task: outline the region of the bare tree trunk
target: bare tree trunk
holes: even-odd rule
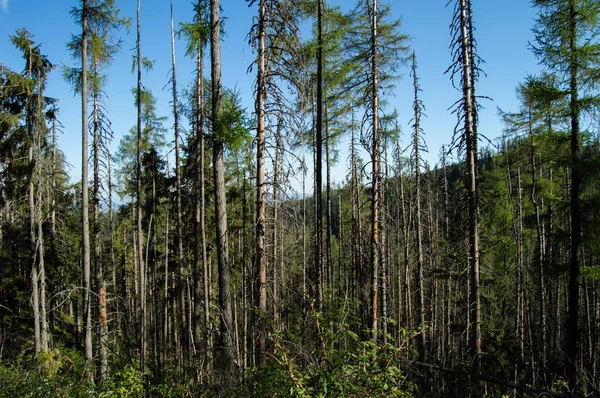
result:
[[[168,272],[169,264],[169,210],[167,204],[166,215],[165,229],[164,252],[165,252],[164,259],[164,283],[163,287],[164,291],[163,294],[164,298],[163,307],[163,354],[162,352],[163,362],[167,360],[169,349],[169,314],[168,310],[169,306],[168,286],[169,280]]]
[[[515,335],[519,339],[520,353],[520,361],[516,366],[516,379],[519,380],[519,366],[524,366],[525,362],[525,286],[524,288],[525,273],[523,253],[523,216],[521,166],[517,163],[517,213],[515,230],[516,256],[516,300],[515,327]],[[510,167],[508,171],[509,188],[511,184],[510,175]],[[508,190],[511,192],[512,188]]]
[[[256,291],[257,295],[256,300],[257,313],[256,320],[257,337],[256,348],[256,362],[258,366],[266,366],[266,346],[267,330],[266,326],[267,306],[267,271],[265,245],[266,215],[265,206],[265,133],[266,65],[265,43],[266,37],[266,0],[260,0],[258,25],[259,31],[259,37],[257,61],[258,66],[256,107],[257,121],[257,172],[256,183],[256,224],[255,265],[258,278]]]
[[[381,281],[381,313],[382,317],[381,322],[382,335],[384,345],[387,345],[388,339],[388,265],[387,222],[388,208],[386,202],[386,197],[388,190],[388,180],[387,145],[387,141],[384,137],[383,145],[384,161],[384,182],[381,194],[381,208],[380,237],[381,246],[380,255]]]
[[[323,300],[323,237],[322,214],[322,152],[323,136],[322,132],[323,126],[323,30],[323,0],[317,0],[317,28],[318,32],[317,41],[317,79],[316,130],[315,153],[315,193],[314,197],[315,203],[315,222],[316,233],[315,260],[316,276],[314,282],[316,286],[316,297],[318,310],[322,310]]]
[[[248,282],[251,280],[249,274],[249,257],[250,257],[248,241],[248,191],[246,170],[244,170],[243,183],[243,205],[242,218],[243,222],[242,229],[243,244],[242,255],[242,323],[242,358],[241,362],[242,372],[245,376],[248,366],[248,355],[250,348],[248,343],[250,342],[248,335],[248,316],[249,312],[248,301]],[[252,150],[251,145],[248,150],[250,154]],[[248,161],[249,163],[250,156],[248,156]]]
[[[181,329],[181,346],[182,350],[181,355],[181,361],[184,366],[187,359],[189,348],[189,330],[186,309],[186,286],[187,274],[183,259],[183,243],[182,220],[182,209],[181,198],[182,194],[181,187],[181,173],[179,149],[179,111],[177,91],[177,80],[175,56],[175,33],[173,19],[173,2],[171,0],[170,4],[171,16],[171,39],[172,83],[173,109],[175,144],[175,167],[176,189],[176,224],[177,232],[176,236],[177,242],[177,261],[179,273],[179,281],[178,285]]]
[[[211,0],[211,61],[212,83],[212,123],[214,131],[213,150],[213,163],[215,194],[215,206],[217,242],[217,255],[219,275],[219,302],[221,313],[221,336],[224,356],[223,361],[225,370],[232,375],[234,371],[234,359],[232,301],[230,287],[230,269],[228,243],[226,199],[224,172],[224,144],[221,140],[223,127],[221,117],[222,86],[221,77],[220,42],[221,38],[220,31],[220,0]]]
[[[43,234],[43,221],[41,205],[41,198],[39,198],[40,192],[38,192],[39,204],[37,215],[38,243],[37,242],[39,256],[38,263],[38,278],[39,300],[40,346],[41,352],[46,352],[49,350],[48,331],[46,304],[46,291],[45,262],[45,248]]]
[[[345,259],[344,254],[344,246],[345,242],[344,238],[343,221],[343,214],[341,194],[338,194],[338,216],[339,214],[338,225],[339,236],[338,243],[338,279],[340,296],[344,291],[347,298],[348,296],[348,276],[347,272]]]
[[[103,381],[108,378],[108,350],[106,345],[107,339],[106,289],[103,278],[103,269],[100,257],[100,222],[99,218],[100,192],[100,128],[99,111],[98,90],[93,90],[93,96],[92,100],[93,112],[93,226],[92,253],[94,266],[96,287],[98,292],[98,328],[97,343],[99,358],[97,373],[99,380]],[[97,75],[97,62],[94,56],[92,56],[92,72]]]
[[[33,317],[34,327],[34,353],[35,359],[41,353],[41,338],[39,304],[40,299],[39,294],[39,274],[36,260],[38,252],[37,244],[36,229],[35,200],[35,173],[36,167],[34,164],[34,139],[29,147],[28,162],[31,168],[28,186],[28,203],[30,230],[30,256],[31,276],[32,298]],[[29,135],[33,140],[34,129],[31,119],[28,124]]]
[[[57,107],[58,99],[53,100],[52,121],[52,141],[51,174],[50,211],[50,259],[52,267],[59,268],[56,241],[56,187],[57,165],[57,117],[58,109]],[[49,338],[52,339],[52,335],[54,331],[54,311],[50,311],[50,317]],[[1,230],[2,226],[2,211],[0,208],[0,254],[2,251],[2,234]],[[51,285],[49,291],[50,299],[49,304],[52,309],[54,301],[52,297],[55,286]],[[0,302],[2,301],[1,272],[0,270]],[[2,326],[2,320],[0,314],[0,329]]]
[[[531,152],[530,156],[532,177],[532,182],[530,196],[532,202],[534,206],[536,219],[537,244],[535,258],[538,270],[538,289],[539,319],[539,323],[541,342],[541,357],[539,361],[542,373],[546,366],[548,355],[547,351],[548,347],[546,317],[545,292],[545,285],[544,264],[545,258],[543,236],[543,228],[540,213],[540,205],[537,199],[537,182],[536,157],[531,115],[531,110],[529,110],[528,120],[529,124],[529,134],[531,142]]]
[[[580,104],[578,94],[579,57],[576,53],[577,49],[577,41],[578,34],[577,29],[578,13],[576,9],[575,0],[568,0],[569,11],[568,36],[570,38],[569,45],[570,104],[569,105],[571,128],[570,146],[571,150],[571,181],[570,204],[571,228],[571,239],[568,292],[568,309],[566,325],[566,350],[567,368],[566,376],[571,392],[575,392],[577,383],[578,342],[580,338],[579,324],[580,258],[581,235],[582,231],[581,222],[580,198],[581,188],[581,147],[579,133]]]
[[[272,293],[273,297],[272,301],[273,307],[273,321],[277,328],[279,323],[278,308],[278,280],[277,276],[278,254],[277,256],[278,248],[278,201],[279,167],[280,145],[280,139],[281,119],[278,122],[277,130],[275,138],[276,142],[275,149],[275,157],[273,165],[273,171],[274,175],[273,182],[273,229],[272,242],[273,282]]]
[[[193,324],[194,332],[194,339],[197,345],[202,340],[201,327],[201,323],[202,309],[201,305],[202,299],[202,292],[200,274],[201,266],[204,274],[206,273],[206,249],[204,203],[204,93],[203,62],[203,50],[202,45],[199,45],[197,57],[197,65],[196,76],[197,82],[196,91],[197,111],[196,109],[195,132],[196,143],[195,154],[196,169],[195,224],[196,228],[195,235],[195,242],[194,283],[194,320]],[[204,297],[205,301],[205,312],[208,313],[208,306],[207,297]],[[205,344],[205,348],[208,353],[210,348],[208,344]],[[205,327],[208,328],[208,317],[205,320]],[[205,339],[205,343],[208,343],[208,339]]]
[[[302,288],[302,292],[303,304],[307,298],[307,285],[306,287],[307,279],[307,243],[306,234],[307,230],[306,221],[307,208],[306,189],[306,183],[307,169],[306,162],[305,141],[305,137],[303,133],[302,138],[302,146],[303,150],[302,159],[302,269],[303,275]]]
[[[352,113],[351,138],[351,192],[352,214],[352,226],[351,249],[352,275],[352,292],[351,297],[355,300],[362,299],[361,295],[359,291],[361,284],[359,280],[361,276],[361,263],[362,263],[360,231],[360,204],[359,177],[357,164],[355,131],[354,120],[354,112]]]
[[[400,202],[402,229],[403,250],[404,268],[404,289],[405,297],[404,301],[405,305],[405,311],[406,327],[411,328],[413,324],[412,311],[412,292],[411,283],[410,260],[410,242],[408,234],[408,227],[409,221],[407,215],[404,191],[404,182],[401,157],[399,138],[397,142],[399,183],[400,187]]]
[[[158,368],[160,360],[160,355],[158,347],[160,340],[160,329],[157,325],[160,318],[160,308],[158,302],[159,298],[158,273],[158,255],[157,230],[157,222],[153,222],[149,228],[149,234],[148,239],[151,240],[152,250],[152,294],[153,310],[154,320],[150,323],[154,325],[153,332],[153,346],[152,348],[154,365]],[[151,219],[156,220],[157,212],[157,200],[156,196],[157,189],[157,185],[156,181],[158,168],[157,159],[153,157],[152,162],[152,208]]]
[[[81,49],[82,75],[81,82],[82,116],[82,178],[81,182],[82,208],[82,256],[83,278],[83,309],[84,331],[84,356],[86,361],[93,361],[92,344],[92,331],[90,294],[91,290],[90,279],[90,248],[89,225],[88,161],[88,129],[87,103],[88,99],[87,88],[87,77],[88,17],[89,8],[88,10],[87,0],[82,0],[82,45]],[[92,377],[91,371],[89,376]]]
[[[397,253],[395,262],[396,272],[396,336],[395,334],[397,344],[400,344],[402,326],[404,326],[406,317],[405,306],[405,293],[403,290],[403,273],[402,269],[403,261],[400,259],[403,246],[403,238],[402,229],[400,225],[402,222],[402,213],[400,181],[400,176],[402,172],[401,166],[401,155],[399,134],[397,135],[396,147],[397,159],[396,157],[397,167],[395,179],[396,181],[395,197],[396,203],[396,217],[395,224],[397,232],[396,233],[396,249]],[[396,119],[396,131],[399,132]]]
[[[137,113],[137,131],[136,154],[136,214],[137,236],[137,245],[139,272],[139,298],[140,336],[139,340],[140,358],[140,367],[141,373],[145,375],[146,371],[146,319],[146,270],[143,255],[143,239],[141,199],[141,166],[142,160],[141,156],[142,132],[142,124],[141,119],[142,115],[141,92],[142,91],[141,68],[142,61],[141,54],[141,25],[140,16],[141,0],[138,0],[137,7],[137,87],[136,95]]]
[[[422,239],[421,206],[421,186],[420,153],[420,145],[419,134],[421,129],[420,122],[421,115],[420,106],[418,95],[419,88],[416,70],[417,68],[415,52],[412,53],[412,69],[414,88],[414,108],[415,112],[413,122],[413,141],[415,169],[415,197],[416,209],[415,242],[416,240],[417,277],[419,293],[419,319],[420,327],[425,327],[425,294],[423,270],[424,262]],[[425,361],[426,355],[426,333],[421,333],[419,337],[419,358],[421,362]]]
[[[325,103],[325,114],[324,118],[325,126],[325,144],[326,166],[326,236],[325,243],[326,247],[325,251],[326,259],[326,280],[328,285],[330,294],[333,294],[334,290],[332,288],[333,282],[332,278],[333,274],[332,269],[332,255],[331,240],[332,230],[331,219],[332,215],[331,200],[331,171],[329,126],[328,115],[328,108]]]
[[[109,244],[112,282],[112,287],[114,294],[114,304],[113,308],[115,321],[114,328],[114,339],[113,344],[115,348],[117,348],[121,329],[120,314],[120,304],[119,306],[120,299],[117,278],[116,263],[114,247],[114,215],[112,197],[112,185],[111,162],[111,155],[107,150],[107,163],[108,185],[108,195],[109,217],[110,240]]]
[[[378,294],[380,251],[380,175],[380,153],[379,130],[379,113],[377,47],[377,0],[372,0],[371,43],[371,83],[373,96],[371,105],[372,119],[372,221],[371,248],[371,321],[372,339],[376,341],[378,334],[378,309],[379,299]]]
[[[476,108],[474,94],[474,84],[472,50],[472,37],[467,33],[471,24],[470,15],[470,0],[460,0],[460,37],[462,57],[462,71],[464,119],[464,129],[467,157],[467,178],[469,225],[469,261],[471,268],[471,295],[468,306],[472,316],[472,331],[471,335],[473,348],[475,356],[475,364],[478,372],[481,368],[481,358],[482,354],[481,343],[481,318],[480,285],[479,244],[479,210],[477,186],[477,144],[476,121]]]

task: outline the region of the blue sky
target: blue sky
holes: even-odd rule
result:
[[[527,46],[533,39],[531,28],[534,23],[535,11],[525,0],[475,0],[473,6],[479,55],[486,61],[482,66],[487,76],[482,76],[477,87],[478,94],[491,97],[493,101],[481,100],[485,108],[481,113],[479,131],[492,141],[501,134],[503,127],[497,115],[497,107],[512,111],[518,106],[515,96],[515,86],[529,74],[539,73],[540,68]],[[73,182],[79,179],[81,167],[80,99],[73,96],[69,86],[61,79],[60,64],[73,65],[65,45],[72,34],[79,31],[68,12],[77,1],[19,0],[0,0],[0,61],[13,69],[20,70],[24,66],[20,54],[11,45],[8,35],[13,34],[17,28],[26,27],[34,36],[35,41],[42,44],[42,51],[58,67],[51,75],[46,94],[60,99],[60,119],[64,126],[64,133],[59,139],[59,144],[72,168],[70,172]],[[402,31],[412,37],[410,45],[418,57],[421,98],[426,108],[427,118],[422,122],[429,153],[425,158],[436,164],[441,145],[450,143],[456,119],[448,109],[460,96],[444,72],[451,63],[449,26],[453,9],[446,6],[447,0],[388,1],[392,6],[394,16],[403,18]],[[244,0],[221,0],[222,13],[227,19],[225,27],[226,34],[222,46],[223,81],[226,86],[238,89],[249,112],[253,110],[252,86],[256,74],[247,74],[247,69],[255,56],[246,39],[256,12],[256,6],[249,8]],[[170,20],[168,0],[141,0],[142,55],[156,61],[154,70],[144,76],[144,85],[158,97],[159,115],[170,116],[169,91],[163,88],[168,83],[170,66]],[[135,85],[135,76],[131,74],[131,58],[135,44],[135,34],[122,32],[122,51],[108,72],[107,103],[115,137],[111,147],[114,153],[123,133],[135,125],[136,113],[130,89]],[[412,83],[406,68],[393,96],[389,99],[390,107],[398,109],[405,142],[409,140],[412,99]],[[192,61],[184,57],[184,43],[180,41],[176,42],[177,53],[178,80],[181,89],[192,82]],[[174,0],[175,23],[193,19],[191,0]],[[347,142],[343,141],[339,144],[340,160],[334,170],[334,180],[341,183],[346,175]],[[119,3],[123,14],[135,18],[137,0],[125,0]],[[354,6],[355,1],[329,0],[330,5]],[[172,122],[170,118],[165,125],[170,128]]]

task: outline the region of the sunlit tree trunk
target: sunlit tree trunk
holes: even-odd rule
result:
[[[372,216],[371,253],[371,313],[370,315],[372,339],[377,341],[378,331],[379,279],[380,249],[380,156],[379,123],[378,71],[377,54],[377,0],[373,0],[371,12],[372,14],[371,27],[371,79],[372,101],[371,105],[372,129],[372,151],[371,155],[372,165]]]
[[[258,48],[257,63],[258,67],[256,99],[257,131],[256,143],[257,147],[256,190],[256,222],[255,265],[258,278],[256,291],[257,295],[256,302],[257,311],[256,322],[257,331],[256,354],[256,361],[258,366],[266,366],[266,345],[267,331],[266,326],[267,304],[267,270],[265,246],[266,215],[265,190],[265,134],[266,64],[265,44],[266,36],[266,0],[260,0],[259,7],[258,30]]]
[[[278,222],[279,224],[278,215],[279,175],[280,144],[280,137],[281,121],[278,121],[277,131],[275,138],[276,142],[275,149],[275,156],[273,164],[273,220],[272,243],[273,282],[272,293],[273,321],[277,327],[280,327],[279,323],[278,296],[278,282],[277,267],[279,263],[278,260]]]
[[[416,70],[417,66],[414,52],[412,55],[412,70],[414,90],[414,96],[413,141],[415,177],[415,202],[416,206],[415,213],[416,218],[415,231],[417,270],[417,279],[419,294],[419,327],[425,327],[425,293],[423,269],[424,265],[423,245],[422,242],[423,236],[421,217],[421,178],[420,149],[421,145],[419,135],[421,131],[421,107],[418,96],[419,88]],[[426,355],[426,333],[421,333],[419,337],[419,359],[424,362]]]
[[[215,198],[216,237],[219,281],[219,294],[221,341],[223,348],[223,362],[225,370],[232,375],[234,368],[234,360],[235,356],[233,340],[233,322],[229,256],[227,222],[226,198],[224,172],[224,143],[222,139],[223,124],[221,113],[222,92],[220,42],[221,38],[220,29],[220,0],[211,0],[211,62],[212,84],[212,100],[213,150],[213,163]]]
[[[187,276],[186,269],[183,258],[183,252],[182,211],[181,195],[182,197],[181,182],[181,175],[179,133],[179,110],[177,90],[177,80],[175,56],[175,33],[173,19],[173,4],[171,0],[171,53],[172,75],[173,114],[174,122],[175,150],[175,168],[176,190],[176,218],[177,262],[179,273],[179,281],[178,286],[180,313],[181,331],[181,363],[185,364],[189,349],[189,331],[186,307],[186,298]]]
[[[137,41],[136,45],[137,51],[137,88],[136,93],[137,115],[136,163],[136,219],[137,245],[139,277],[139,313],[140,335],[139,339],[140,359],[140,369],[143,375],[146,373],[146,349],[147,345],[146,336],[146,324],[147,320],[146,313],[146,271],[143,253],[143,239],[141,199],[141,168],[142,160],[141,156],[142,134],[142,104],[141,95],[143,88],[142,84],[141,71],[142,62],[141,53],[141,25],[140,16],[141,0],[137,1]]]
[[[470,289],[469,310],[471,314],[471,342],[475,356],[475,363],[477,370],[481,370],[481,358],[482,354],[481,341],[481,317],[480,284],[479,243],[479,204],[477,188],[477,144],[476,121],[476,108],[474,95],[473,56],[473,49],[472,36],[468,34],[471,25],[470,12],[470,0],[460,0],[460,45],[462,56],[462,80],[464,123],[464,138],[466,146],[467,185],[468,207],[469,260],[470,266]]]
[[[92,340],[91,306],[90,295],[91,290],[90,277],[90,248],[89,225],[89,204],[88,181],[88,120],[87,103],[88,99],[87,88],[88,84],[87,82],[88,16],[89,9],[87,0],[82,0],[82,13],[81,60],[82,64],[81,77],[82,123],[82,178],[81,182],[82,208],[82,256],[83,278],[83,310],[84,332],[84,356],[87,361],[93,361]]]
[[[315,266],[316,270],[314,283],[316,287],[317,308],[321,311],[323,303],[323,245],[322,206],[322,180],[323,124],[323,57],[323,0],[317,0],[317,47],[316,51],[317,63],[317,91],[315,143],[315,193],[314,197],[315,203]]]

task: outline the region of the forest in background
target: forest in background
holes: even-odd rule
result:
[[[22,70],[0,69],[0,396],[386,396],[595,396],[600,394],[600,293],[598,261],[600,250],[600,140],[598,129],[600,66],[600,0],[533,0],[537,13],[531,50],[546,70],[535,76],[524,76],[516,91],[520,107],[497,111],[505,126],[504,135],[494,144],[479,132],[478,111],[486,95],[475,90],[484,64],[477,54],[476,19],[469,0],[453,0],[448,43],[454,58],[446,73],[456,92],[454,133],[432,165],[423,158],[427,148],[417,58],[400,23],[390,15],[394,3],[360,0],[348,12],[321,0],[246,0],[257,12],[249,38],[255,52],[250,74],[256,78],[253,112],[243,109],[239,92],[222,86],[220,43],[225,39],[219,0],[196,0],[189,8],[189,22],[171,26],[172,66],[169,81],[173,126],[167,126],[143,80],[154,62],[144,57],[140,25],[145,6],[138,0],[136,17],[122,16],[117,0],[79,0],[70,13],[80,28],[66,45],[73,57],[71,66],[57,67],[25,27],[8,38],[23,55]],[[137,36],[131,92],[138,119],[113,154],[108,149],[113,136],[105,71],[121,52],[119,36],[128,30]],[[71,185],[56,137],[61,131],[59,99],[44,95],[49,73],[60,73],[81,101],[82,177]],[[186,39],[186,53],[196,66],[193,81],[178,80],[175,55],[176,37]],[[410,131],[400,132],[397,111],[388,107],[390,95],[413,97]],[[331,168],[335,161],[348,164],[346,180],[332,185]],[[403,72],[414,83],[411,93],[395,93],[394,84]],[[349,159],[335,159],[340,142],[349,142]],[[310,25],[310,37],[299,34]]]

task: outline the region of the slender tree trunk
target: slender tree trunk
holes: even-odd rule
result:
[[[40,351],[45,353],[49,351],[48,329],[46,305],[46,287],[45,264],[45,249],[43,231],[43,219],[42,214],[40,192],[38,192],[39,204],[37,215],[38,255],[39,256],[38,263],[38,278],[39,300],[40,336]]]
[[[257,144],[256,211],[256,222],[255,265],[258,278],[256,291],[257,295],[256,300],[257,313],[256,320],[257,335],[256,350],[256,361],[258,366],[266,366],[266,346],[267,330],[266,326],[267,306],[267,271],[265,245],[266,214],[265,207],[265,132],[266,68],[265,42],[266,38],[266,0],[260,0],[259,7],[259,37],[257,61],[258,66],[256,107],[257,121],[257,135],[256,140]]]
[[[401,225],[402,221],[402,208],[401,195],[400,176],[402,172],[401,162],[400,139],[398,135],[396,142],[397,163],[395,199],[396,201],[396,218],[395,223],[397,232],[396,234],[397,258],[395,262],[396,266],[396,320],[397,324],[396,329],[396,336],[397,344],[400,344],[401,334],[401,330],[405,323],[406,318],[405,303],[405,293],[403,289],[403,273],[402,269],[403,261],[400,260],[403,246],[403,237]],[[396,119],[396,131],[399,132]]]
[[[519,374],[518,366],[524,366],[525,362],[525,308],[525,290],[524,286],[525,272],[523,253],[523,218],[522,189],[521,166],[517,163],[517,210],[515,239],[516,247],[516,312],[515,317],[516,321],[515,328],[515,335],[518,337],[520,349],[520,361],[517,366],[517,379],[520,377]],[[510,168],[508,172],[509,184],[509,188],[511,184],[510,177]],[[508,190],[511,192],[512,188]]]
[[[371,43],[371,71],[372,101],[371,105],[372,119],[372,223],[371,246],[371,321],[372,339],[376,341],[378,334],[378,309],[379,299],[378,294],[380,250],[380,162],[379,121],[378,73],[377,54],[377,0],[372,0]]]
[[[50,257],[51,267],[60,268],[58,262],[58,257],[56,243],[56,187],[57,165],[57,117],[58,109],[57,107],[58,99],[53,100],[52,131],[52,142],[51,171],[50,214]],[[51,340],[54,330],[54,311],[50,311],[50,320],[49,337]],[[52,297],[55,287],[56,286],[51,284],[49,291],[50,299],[49,303],[51,308],[52,308],[54,301]],[[1,208],[0,210],[0,254],[2,251],[1,237],[2,219]],[[2,302],[2,293],[1,270],[0,273],[0,302]],[[2,320],[0,315],[0,329],[2,326]]]
[[[107,163],[108,185],[108,195],[109,217],[110,240],[109,245],[112,282],[112,287],[115,296],[113,309],[115,322],[114,327],[114,336],[113,347],[118,348],[119,337],[121,329],[120,314],[120,298],[117,279],[117,267],[114,246],[114,215],[112,197],[112,185],[111,162],[111,155],[107,150]]]
[[[333,294],[334,290],[332,288],[333,282],[332,278],[333,274],[332,269],[332,255],[331,240],[332,230],[331,219],[332,215],[331,200],[331,171],[329,126],[328,113],[328,108],[325,103],[325,114],[324,118],[325,126],[325,144],[326,166],[326,238],[325,242],[326,248],[325,252],[326,258],[326,278],[330,294]]]
[[[399,140],[397,141],[398,160],[398,167],[400,191],[400,204],[401,212],[403,249],[404,269],[404,273],[405,311],[406,325],[409,329],[413,326],[412,307],[412,292],[411,283],[410,260],[410,242],[408,234],[408,228],[409,222],[406,208],[404,190],[404,182],[401,158],[400,159],[401,154]]]
[[[33,317],[34,327],[34,357],[37,358],[41,351],[41,338],[39,304],[40,300],[39,293],[39,273],[36,259],[38,253],[36,231],[35,198],[35,179],[36,175],[35,171],[37,167],[34,162],[35,129],[33,119],[31,106],[28,104],[28,135],[32,141],[28,150],[28,162],[31,170],[29,175],[28,190],[28,202],[30,234],[30,258],[31,276],[32,298]]]
[[[545,288],[544,264],[545,258],[543,236],[543,226],[541,221],[540,208],[537,196],[537,183],[536,156],[532,124],[531,110],[529,110],[528,120],[529,124],[529,135],[531,142],[531,154],[530,159],[531,163],[532,181],[530,196],[532,202],[534,206],[536,221],[537,243],[535,258],[538,270],[538,289],[539,319],[539,323],[541,342],[541,346],[539,363],[541,364],[541,371],[545,370],[548,357],[548,352],[547,327],[546,323]]]
[[[98,292],[98,328],[97,343],[99,358],[97,373],[99,380],[104,381],[108,378],[108,363],[107,330],[106,295],[106,289],[103,278],[103,269],[100,257],[100,222],[99,218],[100,192],[100,130],[98,90],[93,90],[93,97],[92,101],[93,111],[93,211],[93,226],[92,253],[94,266],[96,287]],[[92,70],[95,75],[98,71],[97,62],[94,55],[92,57]]]
[[[82,115],[82,178],[81,182],[82,208],[82,256],[83,278],[83,309],[84,331],[84,357],[90,364],[93,359],[92,346],[92,331],[90,294],[91,290],[90,277],[90,247],[89,224],[89,204],[88,181],[88,130],[87,125],[88,121],[87,108],[88,95],[87,92],[87,77],[88,17],[88,4],[87,0],[82,0],[82,45],[81,49],[82,53],[81,57],[82,67],[81,83]]]
[[[176,189],[177,238],[177,263],[179,271],[179,281],[178,285],[180,312],[181,332],[182,330],[181,341],[182,350],[181,355],[182,364],[185,364],[189,349],[189,330],[186,309],[186,296],[185,298],[187,274],[184,263],[183,256],[182,207],[181,198],[182,194],[181,185],[181,173],[179,149],[179,112],[177,90],[177,80],[175,56],[175,33],[173,19],[173,2],[171,1],[171,41],[172,81],[173,108],[175,145],[175,167]]]
[[[148,238],[151,239],[152,251],[152,296],[154,321],[150,321],[153,326],[153,349],[152,347],[154,365],[158,368],[160,359],[160,354],[158,346],[160,342],[160,329],[157,325],[160,318],[160,308],[158,303],[160,291],[159,292],[158,275],[158,253],[157,230],[157,185],[158,161],[157,157],[153,157],[152,162],[152,207],[151,220],[154,219],[155,221],[149,229],[149,234]]]
[[[344,291],[345,293],[345,297],[348,297],[348,277],[346,268],[346,264],[344,256],[344,246],[345,242],[344,238],[343,221],[343,213],[342,204],[341,193],[338,193],[338,250],[338,278],[340,297]]]
[[[360,231],[360,204],[359,177],[357,164],[355,131],[354,120],[354,112],[352,113],[351,138],[351,191],[352,213],[352,235],[351,239],[352,273],[352,293],[351,297],[355,300],[362,299],[360,292],[361,286],[360,280],[361,278],[361,265],[362,261]]]
[[[193,324],[194,334],[194,339],[197,344],[202,340],[201,328],[202,316],[202,285],[200,277],[200,269],[204,270],[206,262],[206,246],[204,226],[204,89],[203,66],[203,51],[202,44],[198,46],[196,77],[197,81],[196,90],[196,105],[195,136],[196,140],[195,157],[196,166],[195,203],[195,240],[194,285],[194,319]],[[208,327],[208,319],[205,319],[205,327]],[[209,348],[207,343],[205,346],[207,352]],[[209,303],[205,303],[206,308]]]
[[[140,358],[140,370],[145,376],[146,370],[146,301],[146,270],[143,255],[143,239],[141,199],[141,166],[142,160],[141,156],[142,134],[142,108],[141,93],[143,88],[141,77],[141,66],[142,62],[141,53],[141,25],[140,16],[141,0],[137,1],[137,89],[136,93],[137,115],[137,130],[136,153],[136,209],[137,243],[139,274],[139,292],[140,336],[139,340]]]
[[[272,241],[273,249],[272,253],[273,271],[273,285],[272,292],[273,297],[272,301],[273,307],[273,321],[277,328],[279,322],[278,311],[278,280],[277,275],[278,255],[278,201],[279,167],[280,145],[280,139],[281,119],[278,122],[277,130],[275,138],[276,142],[275,151],[275,157],[273,165],[273,171],[274,175],[273,182],[273,230]]]
[[[570,60],[569,71],[570,79],[569,86],[570,100],[569,107],[571,127],[570,147],[571,151],[571,181],[570,204],[571,226],[571,238],[568,291],[568,309],[566,325],[566,354],[567,364],[566,375],[570,391],[575,393],[577,383],[578,343],[580,338],[579,325],[579,305],[580,275],[579,252],[581,244],[581,232],[582,234],[580,203],[581,181],[581,149],[579,133],[579,127],[580,105],[578,95],[579,80],[578,82],[579,64],[577,46],[578,29],[577,25],[578,15],[576,8],[575,0],[568,0],[569,13],[568,34],[570,39],[569,46]]]
[[[219,277],[219,302],[221,314],[221,320],[220,325],[223,350],[223,360],[224,368],[229,374],[233,374],[235,357],[233,339],[233,327],[232,300],[230,286],[230,269],[228,243],[226,199],[224,172],[224,144],[222,140],[223,129],[221,117],[222,87],[221,77],[220,34],[220,0],[211,0],[211,61],[212,83],[212,123],[214,132],[213,147],[213,164],[215,195],[216,232],[217,254]]]
[[[413,122],[414,131],[413,134],[413,141],[415,169],[415,197],[416,209],[415,242],[416,240],[417,277],[419,293],[419,321],[420,327],[425,327],[425,294],[423,270],[424,260],[422,240],[421,205],[421,186],[420,153],[420,144],[419,135],[421,127],[420,122],[421,113],[418,95],[419,88],[416,70],[417,66],[415,53],[413,51],[412,60],[412,71],[414,82],[414,108],[415,112]],[[421,333],[419,337],[419,355],[420,361],[425,361],[426,355],[426,333]]]
[[[168,310],[169,306],[169,297],[168,293],[169,279],[168,273],[169,263],[169,221],[170,221],[168,205],[167,204],[166,214],[164,248],[164,277],[163,294],[164,298],[163,305],[163,355],[163,361],[167,361],[170,343],[169,334],[169,314]]]
[[[388,190],[388,182],[387,149],[387,141],[384,137],[383,143],[384,163],[384,179],[383,188],[381,191],[381,203],[380,240],[381,248],[380,252],[381,284],[381,313],[382,317],[381,322],[382,335],[384,345],[387,345],[388,339],[388,258],[387,229],[387,208],[386,197]]]
[[[479,210],[477,186],[477,144],[476,121],[476,108],[474,95],[474,84],[472,50],[472,41],[468,32],[471,21],[467,17],[470,13],[470,2],[466,0],[460,0],[460,34],[462,58],[462,69],[464,120],[464,130],[466,145],[466,151],[468,203],[469,219],[468,223],[469,241],[469,261],[471,268],[471,291],[469,303],[469,310],[472,318],[471,331],[472,344],[474,352],[476,369],[480,371],[482,354],[481,341],[481,318],[480,285],[479,244]]]
[[[304,133],[302,136],[302,145],[303,151],[302,156],[302,265],[303,279],[302,283],[303,303],[305,303],[307,298],[307,290],[306,286],[307,280],[307,243],[306,234],[307,230],[306,221],[307,209],[306,186],[307,167],[306,164],[305,139]]]
[[[318,32],[317,41],[317,95],[316,114],[315,169],[315,193],[314,197],[315,203],[315,226],[316,230],[315,234],[316,238],[315,255],[316,279],[315,277],[317,308],[322,311],[323,299],[323,237],[322,214],[322,152],[323,136],[322,132],[323,126],[323,57],[323,0],[317,0],[317,28]]]
[[[248,366],[248,353],[250,352],[250,348],[248,336],[248,283],[250,280],[248,262],[249,257],[248,232],[248,191],[246,170],[244,170],[243,183],[243,188],[242,235],[243,239],[242,260],[242,287],[241,291],[242,297],[242,359],[241,364],[242,368],[242,372],[245,376]],[[250,154],[252,150],[251,145],[248,150]],[[248,156],[248,163],[251,156]]]

